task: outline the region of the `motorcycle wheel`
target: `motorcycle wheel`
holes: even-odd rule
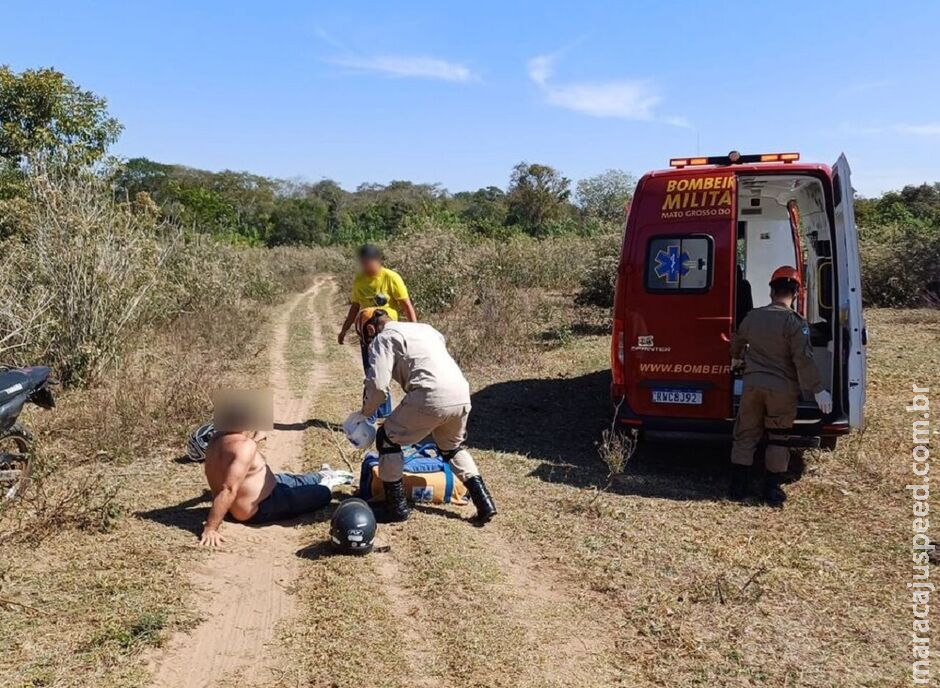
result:
[[[14,425],[0,435],[0,503],[12,500],[23,493],[28,485],[30,474],[30,465],[29,460],[32,437],[31,433],[20,425]]]

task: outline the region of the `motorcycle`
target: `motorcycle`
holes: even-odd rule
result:
[[[46,409],[55,408],[55,400],[50,387],[54,383],[50,378],[50,368],[38,367],[0,368],[0,503],[11,500],[24,491],[29,481],[30,473],[29,461],[33,438],[29,430],[17,422],[20,414],[27,402]]]

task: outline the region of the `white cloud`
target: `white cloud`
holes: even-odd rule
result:
[[[378,73],[385,76],[399,78],[420,78],[440,80],[452,82],[468,82],[477,78],[470,68],[462,64],[425,56],[406,56],[382,55],[369,57],[350,57],[332,58],[326,61],[332,64],[352,69],[357,71]]]
[[[691,126],[684,117],[657,117],[654,109],[662,100],[649,81],[624,79],[598,82],[579,82],[559,83],[553,79],[555,55],[539,55],[528,61],[528,75],[540,90],[548,102],[559,107],[596,117],[641,120],[659,120],[675,126],[686,127]]]
[[[898,132],[920,136],[940,136],[940,123],[924,123],[922,124],[899,124],[895,126]]]
[[[927,137],[940,136],[940,122],[930,122],[926,123],[915,124],[907,123],[898,123],[887,125],[864,126],[854,125],[846,125],[845,129],[851,133],[876,135],[881,134],[898,134]]]

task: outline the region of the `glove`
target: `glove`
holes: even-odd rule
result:
[[[744,360],[739,358],[731,358],[731,369],[733,372],[738,370],[744,367]]]
[[[352,483],[353,479],[353,473],[346,471],[327,469],[322,469],[316,473],[320,476],[319,484],[323,485],[331,489],[331,490],[340,485],[348,485]]]
[[[815,400],[820,410],[823,414],[829,414],[832,410],[832,399],[830,393],[824,390],[814,395]]]

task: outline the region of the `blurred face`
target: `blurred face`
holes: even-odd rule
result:
[[[382,267],[382,261],[377,258],[364,258],[360,260],[360,266],[363,273],[369,276],[374,276],[378,274]]]
[[[273,397],[270,389],[236,389],[227,388],[216,390],[212,396],[214,404],[213,419],[216,430],[220,432],[246,432],[271,430],[273,426]]]

